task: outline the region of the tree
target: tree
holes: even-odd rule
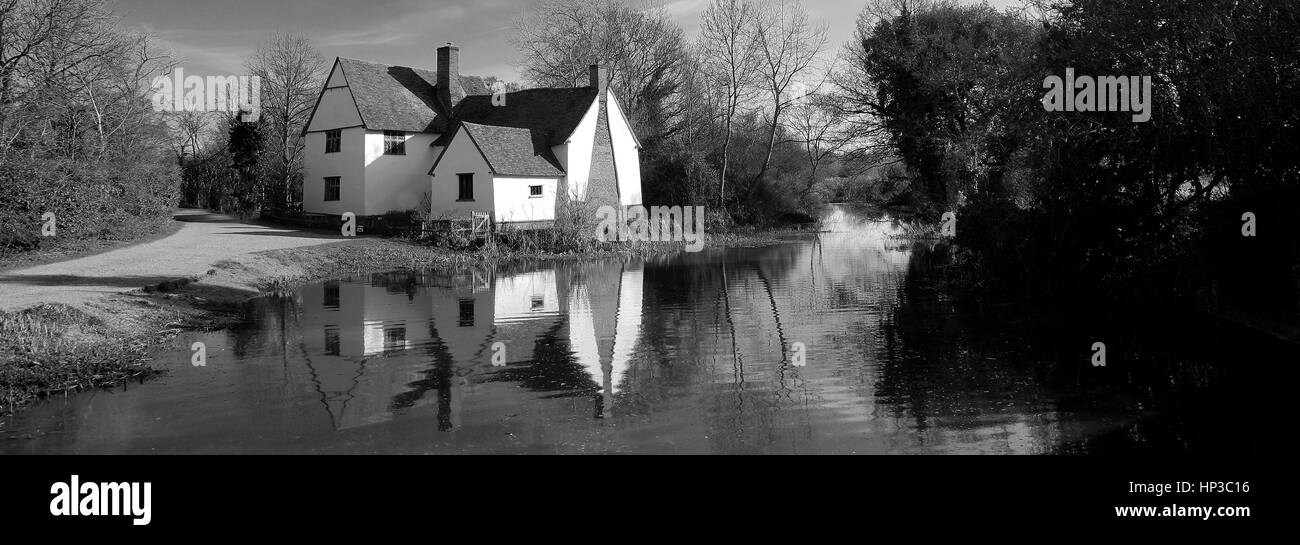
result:
[[[728,166],[734,123],[744,103],[752,96],[754,83],[758,75],[759,60],[753,29],[759,15],[757,6],[750,0],[714,0],[703,13],[698,51],[706,75],[723,93],[722,110],[719,115],[723,126],[721,141],[719,183],[719,205],[726,214],[726,186]]]
[[[122,32],[103,4],[89,0],[0,0],[0,154],[20,149],[31,159],[52,151],[74,160],[86,153],[102,159],[113,144],[129,147],[143,135],[135,129],[152,126],[156,120],[142,105],[150,76],[170,66],[170,55],[152,48],[147,38]]]
[[[790,105],[788,127],[789,135],[786,141],[797,145],[807,166],[807,175],[803,187],[799,189],[798,196],[803,199],[812,191],[821,178],[822,168],[825,163],[839,157],[847,151],[865,152],[869,147],[860,147],[854,151],[850,148],[856,144],[854,136],[845,123],[844,115],[838,106],[836,96],[826,93],[819,93],[806,96]]]
[[[266,203],[262,202],[263,193],[257,190],[259,184],[258,171],[265,151],[265,136],[262,131],[263,123],[242,121],[241,115],[233,115],[226,120],[228,137],[227,149],[230,159],[230,165],[235,174],[233,191],[225,196],[233,198],[233,208],[246,218]]]
[[[148,37],[124,30],[103,3],[95,0],[0,0],[0,233],[30,233],[42,212],[55,212],[59,220],[59,237],[0,240],[0,253],[95,239],[128,239],[152,232],[169,221],[178,199],[179,185],[173,160],[167,152],[167,136],[162,116],[150,107],[152,76],[172,66],[171,54],[155,47]]]
[[[265,123],[263,136],[270,145],[265,158],[273,160],[265,168],[263,191],[267,192],[268,205],[277,209],[287,208],[293,201],[300,199],[300,194],[304,142],[302,132],[327,73],[327,65],[306,36],[286,33],[277,35],[259,47],[245,65],[250,73],[261,79],[261,118]]]
[[[757,173],[751,181],[746,196],[752,196],[771,163],[772,155],[783,120],[783,116],[790,105],[805,98],[811,92],[802,80],[813,70],[826,43],[825,25],[811,25],[806,11],[797,0],[765,0],[759,7],[759,15],[752,20],[753,45],[758,49],[758,71],[762,89],[768,96],[768,128],[764,155]]]
[[[172,135],[171,141],[173,152],[176,156],[178,161],[183,161],[184,157],[198,155],[205,141],[205,137],[211,127],[215,116],[212,112],[194,111],[174,112],[169,120],[168,127]]]
[[[859,20],[856,35],[845,53],[846,70],[836,79],[848,114],[867,118],[858,125],[864,129],[863,137],[885,134],[921,185],[921,200],[931,214],[948,205],[955,195],[978,191],[1001,192],[1001,176],[1021,133],[1014,119],[1039,106],[1027,63],[1037,35],[1029,21],[1009,13],[998,13],[986,5],[964,6],[945,1],[899,0],[870,4]]]
[[[519,52],[523,78],[542,86],[559,87],[583,86],[589,82],[589,65],[599,64],[607,69],[611,87],[628,107],[627,114],[642,140],[655,140],[674,134],[681,127],[673,124],[677,107],[675,96],[679,93],[683,71],[687,58],[681,29],[671,22],[662,7],[633,8],[617,0],[548,0],[514,23],[515,33],[511,40]]]

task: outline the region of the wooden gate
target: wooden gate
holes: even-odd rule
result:
[[[422,235],[426,237],[437,231],[450,232],[464,237],[470,240],[486,239],[491,237],[492,229],[490,213],[474,211],[467,217],[433,220],[426,221],[422,227]]]

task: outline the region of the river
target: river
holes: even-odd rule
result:
[[[167,374],[144,383],[43,401],[11,418],[0,434],[3,453],[994,453],[1193,452],[1258,449],[1258,430],[1243,416],[1267,410],[1243,392],[1271,356],[1242,349],[1227,337],[1209,341],[1197,328],[1045,324],[959,303],[934,281],[935,265],[944,261],[942,247],[899,239],[900,226],[887,217],[837,204],[827,214],[828,231],[765,247],[717,249],[644,260],[542,263],[511,268],[366,274],[317,283],[248,303],[246,322],[226,331],[185,333],[153,363]],[[1107,341],[1109,364],[1093,366],[1092,342]],[[194,342],[205,345],[205,365],[193,365]]]

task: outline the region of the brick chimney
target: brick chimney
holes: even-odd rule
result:
[[[459,48],[450,41],[444,46],[437,48],[437,91],[439,100],[449,112],[466,96],[461,84],[459,74]]]
[[[593,64],[589,66],[589,73],[590,87],[597,89],[599,99],[604,99],[608,84],[608,70],[599,66],[598,64]]]

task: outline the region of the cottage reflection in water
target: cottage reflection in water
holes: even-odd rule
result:
[[[530,378],[561,382],[545,386],[592,394],[593,412],[598,416],[609,415],[641,328],[643,270],[638,266],[618,263],[578,264],[515,273],[478,270],[456,273],[391,273],[371,275],[367,281],[333,281],[301,289],[294,314],[300,320],[306,368],[336,429],[364,426],[391,419],[395,413],[413,407],[436,403],[440,430],[457,426],[461,397],[474,386],[469,377],[500,372],[504,378],[519,378],[526,387]],[[511,366],[545,366],[553,368],[525,373]]]

